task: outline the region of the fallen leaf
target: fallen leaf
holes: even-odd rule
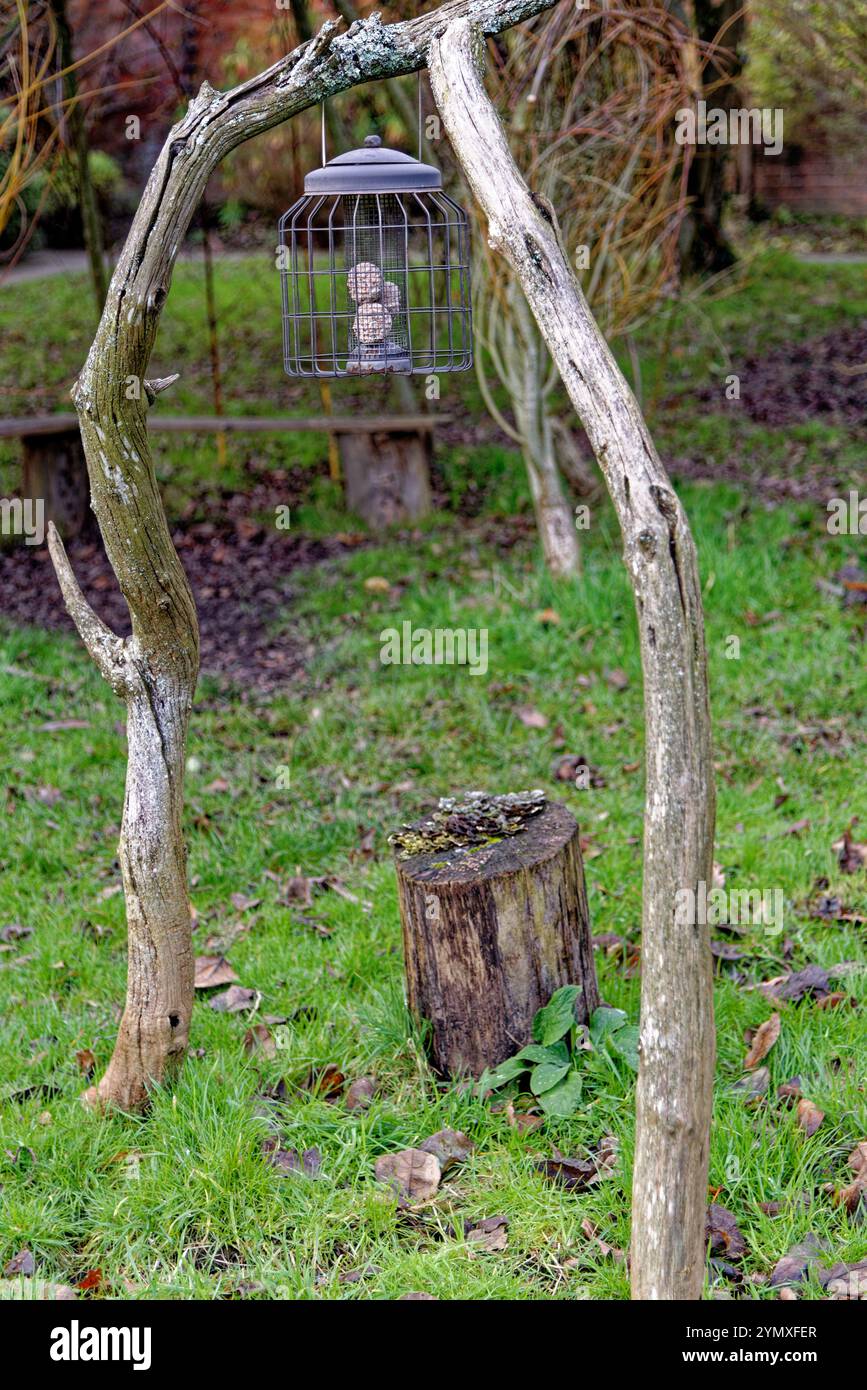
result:
[[[0,1300],[16,1300],[67,1301],[76,1300],[78,1296],[75,1290],[67,1285],[57,1284],[40,1280],[26,1281],[22,1277],[7,1281],[0,1279]]]
[[[10,942],[27,938],[33,934],[33,928],[16,923],[11,923],[4,926],[0,931],[0,939],[4,942]]]
[[[818,1266],[820,1256],[826,1248],[825,1242],[809,1232],[806,1237],[780,1258],[771,1274],[769,1282],[770,1286],[777,1287],[805,1281],[809,1276],[810,1272]]]
[[[217,995],[210,999],[209,1006],[212,1010],[219,1012],[234,1013],[253,1008],[261,996],[258,991],[235,984],[231,986],[221,994]]]
[[[86,1048],[76,1052],[75,1055],[80,1071],[86,1078],[90,1078],[95,1070],[96,1066],[96,1059],[91,1049]]]
[[[801,1087],[801,1080],[800,1076],[795,1076],[778,1086],[777,1091],[778,1098],[782,1101],[786,1101],[790,1103],[796,1100],[800,1100],[802,1094]]]
[[[547,727],[548,723],[548,718],[539,710],[531,706],[521,706],[516,709],[515,712],[520,722],[529,728],[538,729],[543,729]]]
[[[241,893],[236,892],[232,894],[230,900],[233,906],[237,911],[242,912],[251,910],[260,905],[262,898],[251,898]]]
[[[377,1181],[386,1183],[402,1197],[417,1200],[427,1200],[438,1190],[441,1174],[440,1164],[435,1155],[419,1149],[407,1149],[399,1152],[381,1155],[375,1163],[375,1174]]]
[[[802,818],[788,825],[782,833],[784,835],[798,837],[811,828],[811,821],[807,818]]]
[[[356,1079],[350,1084],[345,1093],[344,1102],[346,1109],[350,1111],[364,1110],[368,1108],[375,1094],[376,1088],[376,1082],[374,1076],[363,1076]]]
[[[446,1128],[434,1134],[420,1143],[419,1149],[436,1157],[444,1174],[453,1166],[462,1162],[469,1156],[474,1147],[467,1135],[461,1132]]]
[[[285,901],[299,901],[305,906],[311,906],[313,881],[309,877],[299,875],[290,878],[287,882],[282,896]]]
[[[323,1099],[334,1100],[343,1092],[346,1078],[337,1065],[333,1064],[328,1064],[322,1068],[310,1071],[302,1084],[304,1089]]]
[[[849,1156],[848,1165],[856,1175],[853,1183],[835,1192],[834,1197],[835,1203],[844,1205],[850,1214],[854,1214],[862,1204],[867,1206],[867,1141],[861,1141]]]
[[[381,576],[371,576],[364,580],[363,587],[367,592],[376,593],[388,593],[391,588],[390,582],[385,578]]]
[[[79,719],[50,720],[37,727],[38,731],[48,733],[69,730],[78,730],[90,727],[89,722]]]
[[[35,1261],[30,1249],[23,1248],[6,1264],[4,1271],[5,1276],[10,1277],[21,1275],[26,1276],[32,1276],[35,1270]]]
[[[537,1162],[535,1166],[547,1179],[560,1183],[569,1190],[581,1191],[611,1176],[618,1163],[618,1140],[613,1136],[605,1136],[600,1140],[595,1152],[585,1159],[566,1158],[555,1148],[552,1158]]]
[[[506,1250],[508,1243],[508,1218],[504,1216],[494,1216],[475,1223],[468,1223],[465,1227],[465,1238],[474,1248],[490,1253]]]
[[[629,685],[629,678],[626,673],[622,668],[616,668],[604,671],[604,678],[610,687],[615,690],[620,691],[625,690]]]
[[[770,1083],[770,1073],[768,1067],[760,1067],[740,1079],[732,1085],[731,1091],[736,1094],[740,1094],[748,1105],[755,1103],[763,1097],[767,1091]]]
[[[853,874],[859,871],[867,865],[867,844],[854,842],[850,829],[846,829],[841,839],[832,844],[832,850],[837,853],[839,866],[842,872],[846,874]]]
[[[780,1036],[781,1024],[780,1015],[775,1012],[757,1030],[747,1055],[744,1060],[743,1067],[746,1071],[752,1070],[765,1058]]]
[[[769,996],[781,1001],[796,1002],[808,995],[820,998],[830,992],[828,972],[815,965],[810,965],[801,970],[766,982],[759,987]]]
[[[101,1268],[93,1268],[86,1273],[81,1280],[78,1281],[76,1287],[83,1291],[89,1291],[100,1288],[103,1283],[103,1273]]]
[[[812,1102],[804,1097],[798,1101],[797,1110],[797,1124],[810,1138],[818,1130],[824,1119],[824,1113]]]
[[[829,1280],[825,1284],[825,1291],[832,1298],[838,1300],[867,1300],[867,1259],[856,1264],[848,1267],[846,1271]]]
[[[596,767],[589,763],[583,755],[564,754],[552,764],[552,775],[555,781],[574,782],[580,781],[584,786],[596,789],[604,789],[607,785],[604,774]]]
[[[237,975],[223,955],[196,957],[194,985],[196,989],[205,989],[228,985],[239,980]]]
[[[310,1177],[317,1176],[321,1168],[321,1154],[317,1148],[312,1147],[300,1153],[295,1149],[282,1149],[277,1138],[268,1138],[263,1141],[262,1150],[269,1165],[284,1174],[300,1174]]]
[[[398,1301],[438,1301],[437,1297],[428,1293],[420,1291],[412,1291],[399,1296]]]
[[[738,1227],[735,1217],[729,1210],[714,1202],[707,1207],[705,1227],[705,1241],[713,1254],[723,1255],[732,1260],[740,1258],[747,1250],[746,1242]]]
[[[261,1022],[246,1030],[243,1040],[243,1050],[248,1056],[260,1051],[266,1058],[274,1058],[277,1054],[277,1044],[268,1027]]]
[[[534,613],[535,621],[544,625],[558,625],[561,621],[560,617],[556,610],[550,607]]]

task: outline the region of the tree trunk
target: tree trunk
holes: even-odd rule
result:
[[[581,561],[577,535],[558,466],[550,420],[545,408],[542,376],[548,366],[536,333],[528,330],[524,338],[524,361],[516,383],[513,401],[516,423],[523,442],[523,450],[539,534],[548,571],[556,578],[570,578],[580,575]]]
[[[533,1016],[563,984],[582,985],[577,1014],[585,1023],[599,1003],[577,821],[565,805],[550,802],[517,833],[469,853],[459,846],[395,857],[403,932],[408,1005],[416,1018],[431,1023],[431,1059],[443,1076],[479,1075],[530,1043]],[[424,821],[412,829],[424,839]]]
[[[512,264],[596,455],[617,512],[623,536],[625,560],[635,594],[644,676],[646,755],[641,1034],[635,1169],[633,1179],[632,1288],[635,1298],[676,1299],[700,1297],[704,1267],[704,1227],[714,1051],[711,959],[707,926],[683,927],[676,914],[677,892],[711,880],[714,798],[706,656],[697,559],[686,517],[655,450],[637,404],[587,306],[564,249],[551,206],[531,194],[515,164],[496,113],[481,82],[484,41],[469,19],[458,19],[430,46],[429,65],[434,95],[456,155],[489,222],[489,240]]]
[[[687,178],[687,195],[690,205],[681,229],[681,267],[686,274],[711,275],[726,269],[735,263],[736,257],[722,227],[727,193],[725,176],[732,157],[732,149],[726,144],[703,144],[693,150]],[[728,111],[738,104],[741,65],[737,50],[744,36],[746,7],[742,0],[691,0],[686,7],[697,39],[703,44],[713,44],[722,30],[719,59],[701,55],[699,83],[695,96],[706,100],[708,107]]]
[[[127,787],[120,848],[126,894],[130,961],[127,1004],[112,1062],[95,1090],[101,1105],[143,1106],[151,1083],[163,1081],[184,1054],[193,998],[189,905],[181,824],[186,735],[200,657],[195,603],[171,538],[156,481],[147,435],[146,408],[173,377],[151,384],[144,380],[177,255],[211,173],[231,150],[312,105],[361,83],[415,71],[425,65],[430,44],[454,17],[469,13],[487,33],[495,33],[551,7],[552,0],[449,0],[438,11],[386,27],[376,13],[341,36],[331,21],[308,43],[234,89],[220,94],[204,83],[182,119],[172,128],[151,174],[110,284],[96,336],[74,390],[95,510],[109,559],[131,613],[132,636],[122,641],[94,613],[76,581],[57,530],[49,527],[49,547],[66,605],[91,656],[115,692],[126,701],[129,736]]]

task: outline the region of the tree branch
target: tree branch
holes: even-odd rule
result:
[[[62,540],[53,522],[48,523],[48,547],[67,610],[87,650],[105,679],[119,695],[125,695],[127,686],[126,671],[126,659],[124,643],[95,613],[81,590],[69,560]]]

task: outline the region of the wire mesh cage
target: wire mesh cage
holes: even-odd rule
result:
[[[424,374],[467,370],[473,365],[469,269],[469,229],[465,211],[443,192],[440,171],[402,153],[382,148],[377,136],[370,136],[362,148],[337,157],[305,177],[305,194],[280,218],[279,252],[283,305],[284,365],[289,376],[337,377],[377,373]]]

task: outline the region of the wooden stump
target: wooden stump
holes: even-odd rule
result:
[[[22,436],[23,468],[23,497],[44,501],[45,524],[52,520],[66,539],[74,537],[87,528],[89,516],[89,484],[86,461],[77,423],[73,428]]]
[[[364,420],[359,420],[359,433],[340,433],[339,444],[348,509],[357,513],[372,530],[380,530],[392,524],[418,520],[430,511],[431,499],[429,464],[432,451],[432,432],[425,431],[389,429],[376,431],[364,431]]]
[[[393,837],[403,933],[408,1006],[415,1016],[432,1024],[431,1059],[437,1071],[450,1078],[468,1072],[475,1075],[507,1058],[531,1040],[532,1018],[558,988],[569,983],[583,986],[576,1013],[584,1022],[599,1004],[577,821],[569,809],[560,803],[544,802],[541,810],[522,820],[521,828],[490,843],[442,846],[450,823],[459,827],[454,839],[461,839],[466,806],[447,809]],[[435,842],[432,848],[414,852],[426,839]]]

